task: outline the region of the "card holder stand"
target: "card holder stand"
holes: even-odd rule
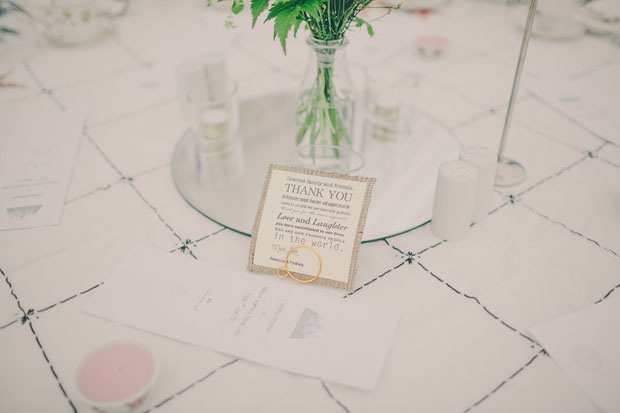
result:
[[[281,278],[286,278],[287,276],[298,282],[303,284],[307,284],[312,283],[317,280],[322,270],[322,265],[323,267],[321,256],[318,251],[314,248],[308,245],[300,244],[290,249],[287,254],[283,265],[277,269],[276,274]],[[292,273],[288,267],[288,262],[291,254],[296,250],[301,248],[305,248],[313,252],[317,257],[319,261],[319,267],[318,271],[312,278],[308,279],[303,279],[299,278]],[[283,273],[280,271],[286,271]]]

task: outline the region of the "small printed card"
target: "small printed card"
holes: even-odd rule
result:
[[[353,289],[358,255],[372,190],[375,179],[291,167],[271,165],[268,171],[261,201],[253,227],[248,269],[253,272],[273,275],[287,267],[297,279],[309,279],[319,274],[316,283],[349,291]]]
[[[49,111],[25,114],[8,109],[0,112],[0,189],[0,230],[7,230],[59,224],[75,158],[79,144],[85,119],[85,113]]]
[[[620,393],[617,388],[620,381],[620,306],[620,296],[616,295],[608,298],[603,301],[577,311],[537,325],[529,329],[559,365],[604,412],[620,412]]]
[[[271,277],[260,277],[194,260],[184,255],[158,251],[146,246],[139,246],[126,258],[86,304],[83,310],[97,316],[161,335],[292,372],[369,390],[375,388],[399,321],[399,315],[394,311],[332,296],[303,286],[279,282]]]

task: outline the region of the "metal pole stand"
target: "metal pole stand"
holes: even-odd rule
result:
[[[504,157],[503,153],[511,122],[522,71],[535,15],[538,0],[531,0],[519,57],[507,112],[498,153],[498,160],[495,179],[495,186],[507,187],[516,185],[524,181],[526,176],[526,170],[521,164],[514,160]]]

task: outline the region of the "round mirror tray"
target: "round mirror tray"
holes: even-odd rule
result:
[[[180,193],[188,203],[206,217],[232,230],[250,236],[262,192],[269,163],[285,165],[294,149],[294,133],[293,94],[278,94],[258,97],[240,102],[240,138],[232,145],[207,158],[197,152],[193,133],[188,131],[179,140],[173,154],[171,166],[173,179]],[[364,242],[376,241],[407,232],[424,224],[431,219],[435,187],[439,165],[445,161],[458,159],[460,147],[454,136],[442,125],[421,111],[415,111],[412,117],[410,135],[391,142],[368,137],[357,146],[366,164],[356,175],[376,178],[363,237]]]

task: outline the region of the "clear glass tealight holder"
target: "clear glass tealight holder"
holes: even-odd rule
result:
[[[413,105],[417,83],[417,79],[414,75],[407,73],[400,73],[385,67],[367,69],[365,73],[364,114],[364,139],[373,139],[384,142],[394,142],[401,138],[409,136],[411,129],[411,123],[413,111]]]
[[[368,68],[365,73],[364,108],[364,117],[362,135],[362,154],[369,167],[378,167],[384,169],[397,169],[401,166],[402,148],[403,144],[411,138],[413,113],[413,106],[417,84],[417,79],[413,74],[398,72],[389,67]]]
[[[245,164],[244,159],[243,146],[239,134],[239,104],[237,94],[237,82],[231,79],[227,79],[222,87],[216,88],[200,87],[188,93],[188,101],[190,109],[192,131],[195,139],[196,149],[196,160],[198,179],[218,186],[229,184],[237,180],[243,173]]]

